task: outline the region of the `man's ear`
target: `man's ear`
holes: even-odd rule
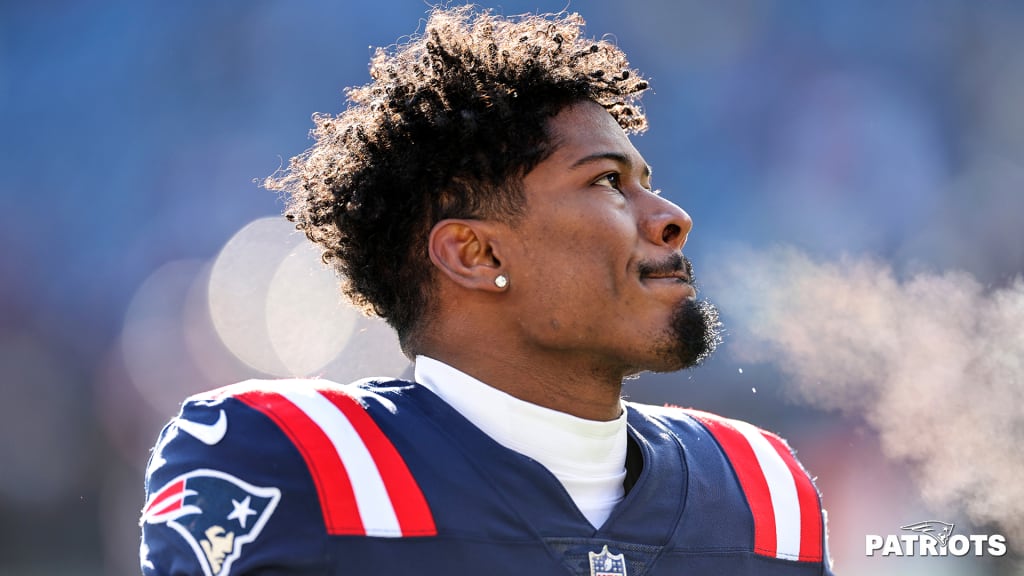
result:
[[[441,273],[457,284],[467,289],[503,292],[503,287],[496,286],[494,278],[503,273],[498,224],[474,219],[446,219],[436,223],[430,233],[428,250],[431,260]]]

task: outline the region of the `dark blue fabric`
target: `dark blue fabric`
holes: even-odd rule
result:
[[[623,554],[627,576],[710,575],[818,575],[826,573],[821,563],[785,561],[754,554],[752,516],[728,460],[708,432],[680,410],[628,404],[628,432],[643,456],[643,469],[634,486],[599,530],[592,528],[556,478],[544,466],[495,442],[426,388],[402,381],[362,382],[344,387],[360,401],[401,455],[424,493],[437,527],[437,536],[397,538],[326,535],[316,489],[301,454],[268,417],[236,400],[185,403],[182,415],[196,422],[214,422],[221,408],[226,411],[230,427],[223,441],[210,447],[169,425],[153,453],[146,489],[152,495],[177,477],[201,468],[230,475],[254,487],[280,489],[281,500],[256,539],[240,548],[229,574],[465,574],[590,576],[590,553]],[[143,523],[144,573],[149,574],[202,574],[203,559],[181,534],[165,523]]]

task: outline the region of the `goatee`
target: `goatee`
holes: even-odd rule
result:
[[[670,329],[674,346],[673,355],[679,369],[698,365],[713,353],[722,340],[722,325],[717,307],[705,300],[688,300],[681,302],[672,317]]]

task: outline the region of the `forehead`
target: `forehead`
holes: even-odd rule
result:
[[[632,144],[625,132],[608,111],[594,102],[586,101],[565,108],[550,120],[548,125],[551,141],[555,148],[549,160],[573,163],[580,158],[595,154],[615,154],[625,156],[632,164],[640,166],[645,165],[639,153]]]

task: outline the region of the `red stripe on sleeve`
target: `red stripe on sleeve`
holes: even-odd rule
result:
[[[725,452],[736,474],[745,495],[753,516],[754,528],[754,551],[760,554],[776,557],[777,551],[777,543],[775,515],[768,484],[752,448],[744,436],[724,419],[709,413],[693,410],[685,411],[701,422],[708,430]]]
[[[316,486],[327,532],[333,535],[366,535],[348,474],[333,444],[321,428],[298,407],[286,398],[276,393],[261,391],[249,391],[234,396],[239,400],[269,417],[286,434],[302,455]]]
[[[805,561],[821,561],[823,556],[822,551],[822,519],[817,491],[808,475],[800,463],[796,459],[787,445],[778,436],[763,431],[764,435],[786,464],[793,476],[796,486],[800,508],[801,524],[801,537],[799,559]]]
[[[359,435],[373,459],[382,478],[400,527],[403,536],[432,536],[438,534],[430,509],[422,492],[405,462],[391,442],[362,406],[351,396],[339,390],[320,390],[321,394],[333,403],[345,416]]]

